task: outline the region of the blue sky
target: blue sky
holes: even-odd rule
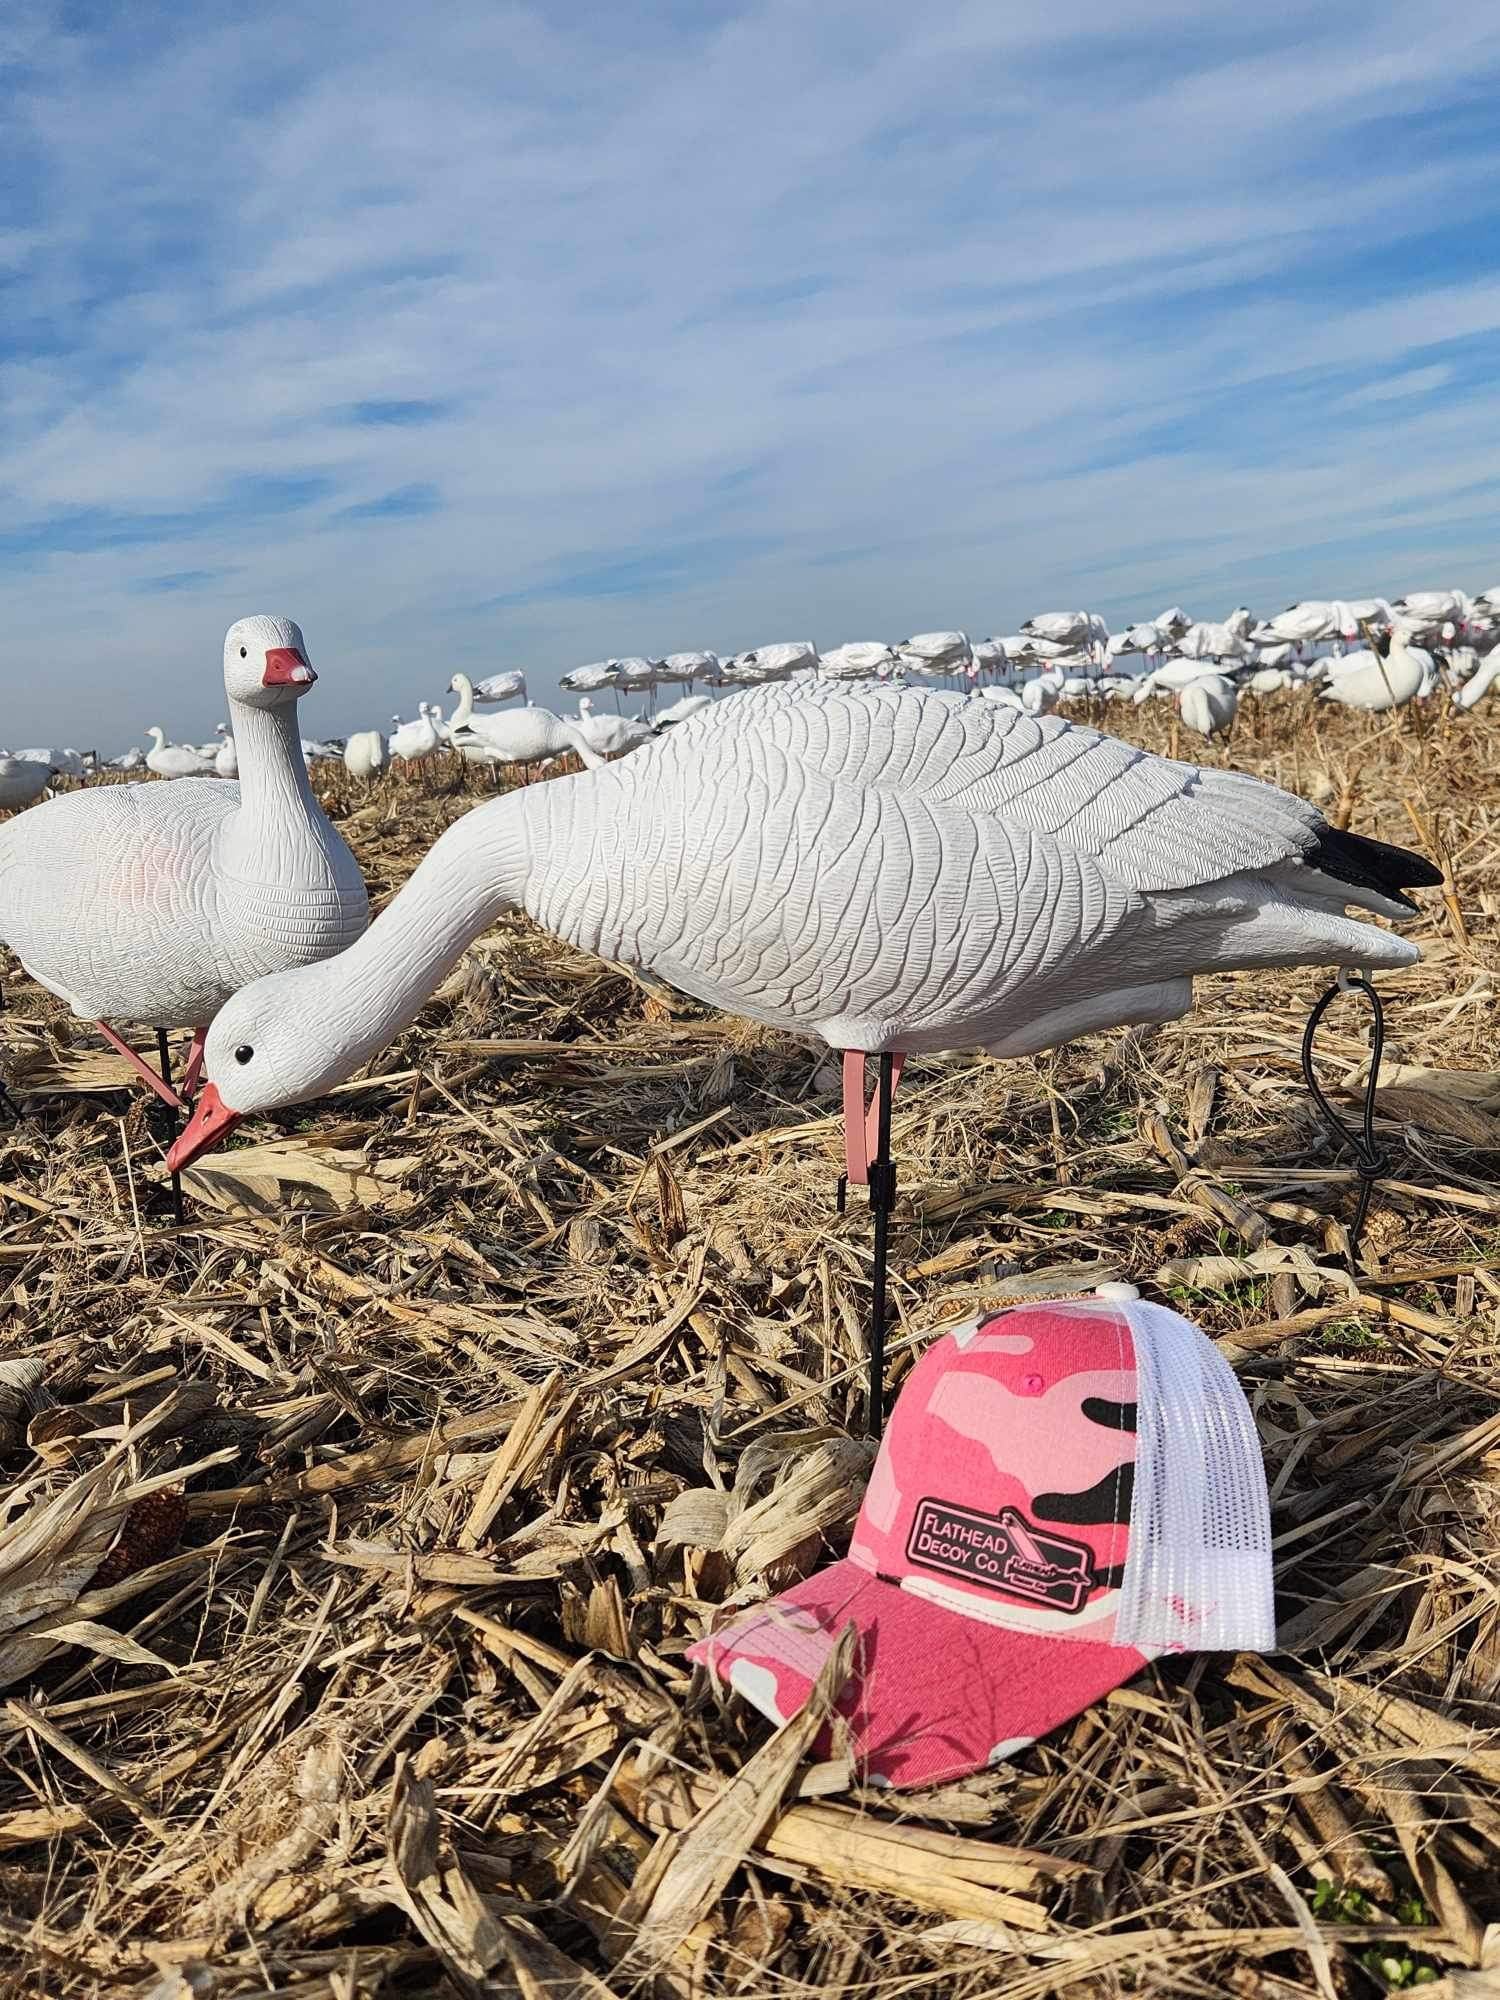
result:
[[[616,9],[461,0],[422,10],[377,0],[195,6],[6,0],[0,46],[0,741],[122,746],[158,720],[175,736],[206,736],[223,711],[217,671],[224,626],[251,610],[298,617],[323,680],[303,710],[309,734],[369,725],[441,692],[451,672],[528,665],[540,699],[565,667],[604,656],[809,637],[824,645],[945,626],[1005,632],[1033,610],[1087,605],[1116,622],[1178,600],[1205,616],[1324,595],[1500,581],[1500,15],[1472,0],[1203,8],[1199,0],[952,0],[933,10],[889,0],[671,0]]]

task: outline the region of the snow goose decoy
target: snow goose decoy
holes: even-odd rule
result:
[[[145,732],[153,741],[153,747],[145,756],[146,767],[161,778],[174,779],[214,775],[214,762],[192,746],[168,744],[161,726],[153,725]]]
[[[920,689],[858,688],[808,680],[716,704],[634,756],[587,773],[509,794],[468,814],[442,836],[364,937],[338,960],[257,982],[228,1003],[209,1031],[205,1091],[169,1162],[180,1170],[216,1144],[247,1114],[318,1098],[404,1030],[479,933],[504,912],[524,908],[542,927],[597,956],[650,970],[702,1003],[822,1040],[843,1054],[847,1177],[871,1183],[880,1275],[895,1184],[888,1147],[891,1097],[903,1053],[972,1050],[1022,1057],[1096,1030],[1177,1018],[1188,1010],[1197,974],[1267,966],[1405,967],[1420,955],[1409,941],[1344,914],[1349,904],[1396,919],[1414,913],[1403,889],[1440,879],[1426,859],[1331,827],[1305,802],[1246,776],[1167,761],[1118,739],[968,697]],[[871,1168],[863,1070],[868,1053],[879,1056],[875,1161]],[[876,1291],[869,1418],[878,1425],[883,1293]]]
[[[1500,676],[1500,650],[1496,650],[1478,663],[1474,671],[1457,689],[1453,697],[1456,707],[1465,711],[1473,709],[1486,697]]]
[[[196,1036],[183,1087],[190,1093],[201,1057],[203,1032],[230,993],[251,982],[344,951],[364,930],[369,912],[360,869],[312,795],[296,729],[297,702],[315,680],[298,626],[288,620],[257,615],[231,625],[224,645],[224,678],[241,765],[241,780],[110,786],[71,793],[0,827],[0,935],[32,977],[99,1029],[158,1095],[178,1110],[186,1107],[165,1073],[167,1029],[190,1027]],[[109,1027],[112,1018],[156,1028],[164,1067],[159,1076]]]
[[[856,642],[845,643],[821,655],[817,660],[818,673],[825,679],[838,682],[854,682],[887,676],[898,665],[898,657],[894,649],[883,642],[870,641]]]
[[[761,686],[788,680],[795,675],[806,673],[819,665],[818,650],[811,641],[797,642],[774,642],[741,652],[721,666],[721,678],[730,685]]]
[[[473,702],[480,705],[498,704],[517,698],[527,700],[527,684],[525,670],[513,669],[500,672],[473,683]]]
[[[12,754],[19,760],[40,764],[48,770],[49,774],[77,778],[87,775],[88,765],[85,755],[74,748],[34,747],[18,750]]]
[[[389,741],[390,757],[409,763],[420,763],[433,756],[442,748],[445,740],[440,730],[441,712],[435,705],[424,702],[419,705],[419,715],[416,720],[398,724]]]
[[[668,655],[658,663],[658,680],[665,685],[684,685],[691,688],[698,679],[710,680],[718,674],[720,667],[718,656],[712,652],[688,651]]]
[[[713,704],[711,695],[689,694],[683,696],[659,712],[655,718],[658,730],[679,725]]]
[[[1233,684],[1221,674],[1205,674],[1191,682],[1177,694],[1178,712],[1185,727],[1208,739],[1232,730],[1238,708],[1238,694]]]
[[[585,695],[579,699],[579,713],[575,726],[593,751],[602,758],[626,754],[650,742],[656,733],[651,724],[640,718],[621,715],[599,715],[594,712],[591,699]]]
[[[620,663],[615,659],[601,662],[590,663],[568,671],[560,676],[559,686],[567,693],[598,692],[616,685]]]
[[[1272,642],[1282,641],[1294,644],[1323,642],[1337,635],[1339,628],[1338,610],[1333,601],[1299,600],[1268,621],[1266,628]]]
[[[917,634],[901,642],[895,650],[902,665],[910,672],[920,677],[935,679],[951,675],[967,675],[973,662],[973,649],[967,635],[959,630]]]
[[[1369,649],[1322,663],[1327,673],[1320,699],[1377,714],[1401,707],[1421,695],[1436,677],[1435,663],[1425,649],[1411,647],[1402,632],[1394,627],[1384,657],[1370,628],[1364,628]]]
[[[345,745],[343,759],[346,769],[353,778],[369,782],[380,775],[388,766],[389,759],[386,739],[378,729],[352,733]]]
[[[239,774],[237,749],[227,724],[219,724],[216,732],[220,739],[214,762],[215,774],[224,779],[237,779]]]
[[[972,672],[976,678],[987,674],[1002,674],[1007,670],[1008,662],[1005,647],[999,639],[992,637],[984,640],[973,642],[971,646],[971,658]]]
[[[624,692],[649,692],[658,685],[660,661],[640,656],[633,656],[617,660],[614,685]]]
[[[1023,634],[1058,644],[1071,650],[1096,638],[1108,639],[1108,632],[1101,619],[1082,611],[1040,613],[1026,620],[1021,629]]]
[[[35,761],[0,752],[0,811],[13,812],[32,804],[46,791],[52,776],[50,768]]]
[[[529,703],[524,708],[490,716],[474,716],[472,688],[466,676],[455,674],[449,687],[461,697],[449,727],[449,741],[471,762],[502,766],[519,765],[530,767],[573,751],[589,769],[604,761],[575,723],[549,710]]]

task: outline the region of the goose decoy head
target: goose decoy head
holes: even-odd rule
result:
[[[240,1123],[243,1115],[229,1110],[223,1103],[215,1085],[209,1082],[201,1089],[188,1123],[169,1151],[169,1169],[174,1174],[178,1174],[204,1154],[220,1145]]]
[[[318,679],[310,664],[300,628],[290,619],[261,615],[240,620],[230,627],[224,643],[224,685],[230,698],[244,705],[262,708],[277,707],[300,698]]]
[[[170,1151],[171,1172],[177,1173],[223,1143],[247,1115],[319,1095],[337,1079],[337,1057],[331,1053],[342,1019],[337,986],[342,974],[334,974],[309,1008],[304,985],[280,973],[261,978],[232,996],[214,1018],[204,1042],[203,1083],[190,1118]]]

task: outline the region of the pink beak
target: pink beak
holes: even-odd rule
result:
[[[288,685],[310,686],[317,680],[316,674],[296,648],[280,647],[266,650],[263,686],[270,687]]]
[[[179,1174],[204,1154],[219,1146],[242,1121],[242,1114],[231,1111],[224,1106],[215,1085],[209,1083],[203,1087],[188,1123],[169,1151],[167,1162],[169,1173]]]

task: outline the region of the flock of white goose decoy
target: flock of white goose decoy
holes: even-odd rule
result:
[[[1424,858],[1331,826],[1307,802],[1245,775],[1167,759],[1044,710],[1071,695],[1175,698],[1188,727],[1221,726],[1242,684],[1267,694],[1315,678],[1330,699],[1391,708],[1452,676],[1462,702],[1500,670],[1500,591],[1414,595],[1396,604],[1301,605],[1260,627],[1245,612],[1208,627],[1175,610],[1114,638],[1089,614],[1047,614],[1002,642],[931,633],[897,646],[768,646],[723,662],[703,653],[603,663],[563,677],[573,691],[742,688],[726,700],[689,691],[649,722],[583,706],[572,719],[535,707],[479,712],[525,693],[521,676],[454,682],[455,712],[351,737],[338,751],[361,776],[449,745],[482,762],[532,765],[573,752],[584,770],[512,788],[459,818],[372,924],[358,867],[308,781],[309,745],[297,730],[298,706],[316,680],[299,627],[284,618],[250,617],[229,628],[222,666],[231,719],[217,744],[179,757],[161,740],[141,762],[180,781],[71,788],[0,823],[0,937],[29,974],[103,1031],[172,1106],[192,1113],[167,1158],[175,1175],[246,1117],[315,1098],[347,1078],[408,1025],[482,929],[511,909],[599,957],[644,968],[704,1003],[813,1038],[842,1053],[848,1177],[870,1183],[879,1228],[890,1201],[889,1096],[905,1052],[1035,1053],[1085,1032],[1181,1016],[1199,973],[1274,966],[1404,967],[1419,955],[1396,931],[1348,916],[1350,906],[1396,923],[1415,912],[1406,891],[1441,879]],[[883,1111],[873,1173],[864,1064],[879,1056]],[[157,1074],[109,1023],[156,1028],[163,1069]],[[2,768],[27,771],[34,798],[64,753],[25,752]],[[171,1029],[194,1037],[179,1088],[168,1070]]]
[[[810,642],[779,642],[725,657],[702,651],[601,661],[565,672],[559,685],[578,699],[578,714],[566,716],[528,701],[525,671],[509,670],[475,681],[456,673],[448,687],[459,699],[446,719],[441,704],[422,702],[415,718],[332,740],[302,739],[307,764],[341,760],[356,779],[374,779],[394,762],[415,765],[455,748],[472,764],[540,770],[572,752],[585,763],[624,754],[704,710],[721,692],[813,677],[834,682],[948,686],[1038,715],[1078,702],[1173,701],[1185,729],[1210,738],[1231,730],[1243,692],[1266,699],[1308,688],[1328,702],[1377,713],[1446,694],[1461,711],[1476,707],[1500,679],[1500,589],[1499,584],[1472,596],[1460,590],[1415,591],[1400,599],[1304,600],[1263,622],[1241,607],[1220,622],[1194,620],[1177,605],[1113,634],[1099,615],[1081,611],[1038,614],[1014,634],[975,641],[958,630],[921,634],[899,643],[856,641],[822,653]],[[55,776],[84,777],[96,770],[174,777],[238,777],[238,743],[230,724],[220,723],[214,740],[200,745],[169,742],[158,724],[146,731],[149,745],[108,759],[67,747],[0,752],[0,811],[15,810],[41,797]],[[646,697],[644,714],[600,713],[591,698],[605,692]],[[685,691],[659,706],[660,694],[675,687]]]

